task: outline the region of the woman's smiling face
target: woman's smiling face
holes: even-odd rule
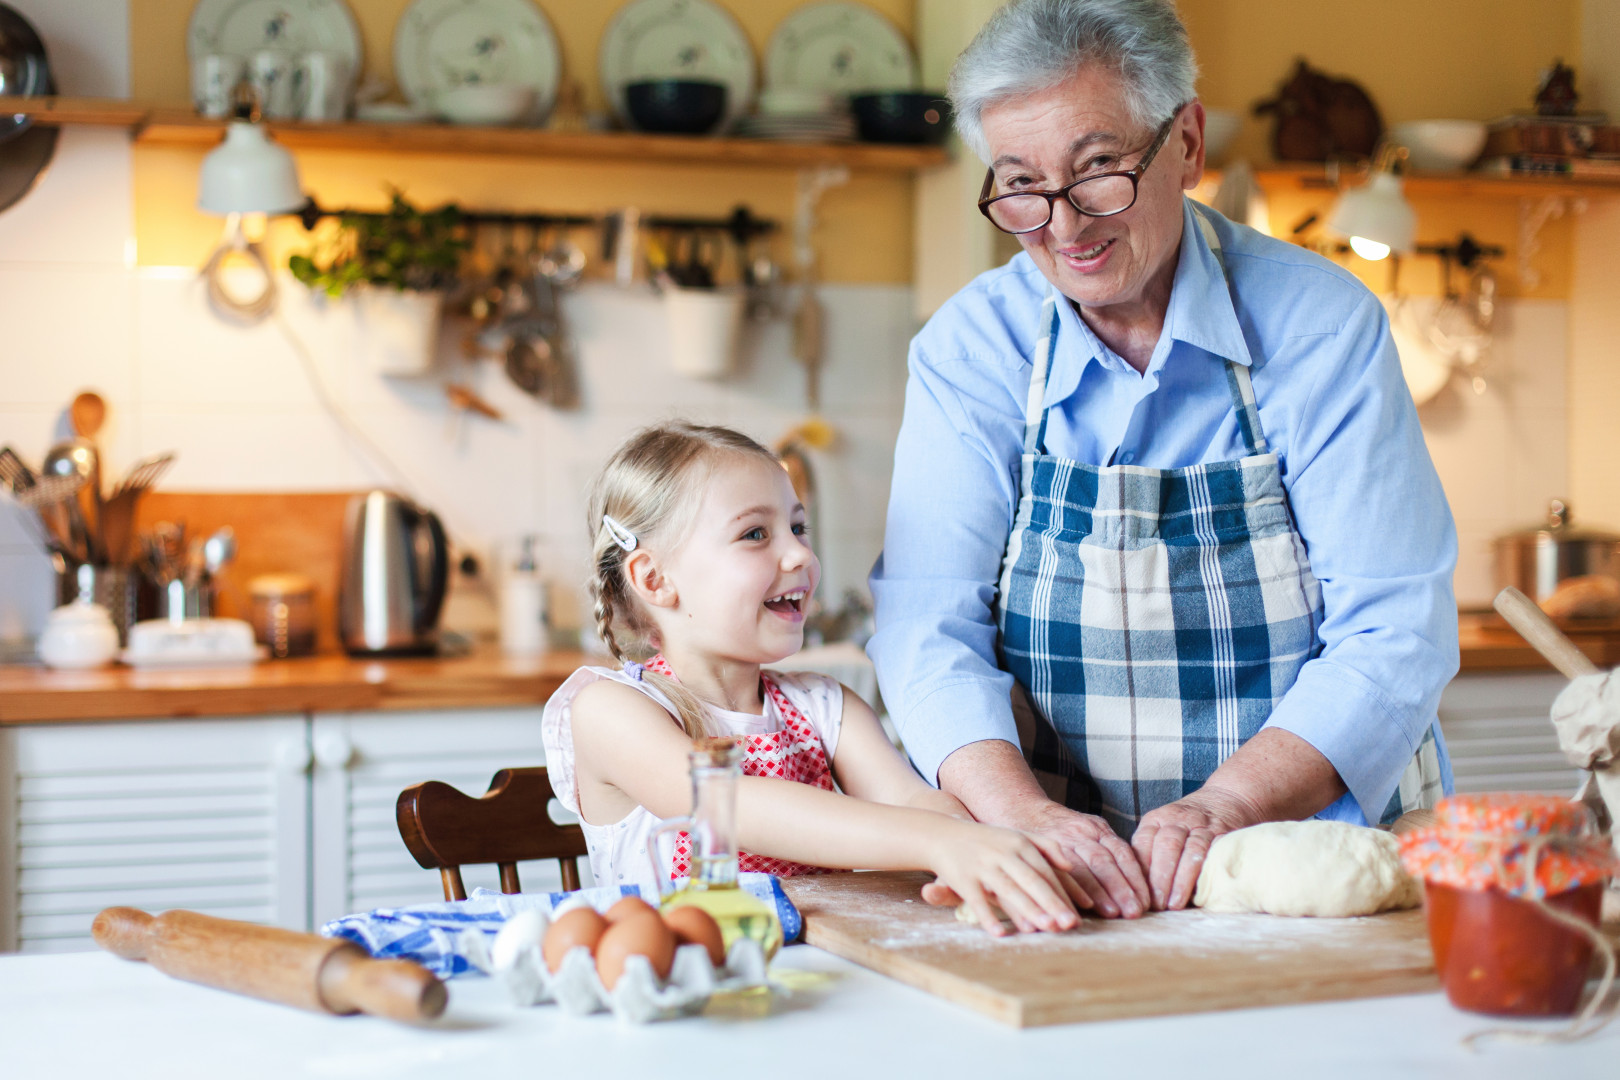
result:
[[[1082,215],[1064,199],[1054,200],[1052,220],[1043,228],[1017,238],[1055,288],[1087,310],[1140,303],[1157,282],[1168,295],[1183,226],[1182,191],[1197,185],[1203,169],[1203,107],[1194,101],[1175,117],[1166,140],[1139,181],[1136,201],[1127,211],[1101,219]],[[1051,191],[1089,174],[1128,171],[1142,159],[1157,133],[1132,121],[1116,73],[1090,64],[1056,87],[986,107],[980,121],[990,149],[996,195],[1026,190]]]

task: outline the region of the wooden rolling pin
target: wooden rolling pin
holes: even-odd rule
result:
[[[1556,625],[1538,606],[1519,590],[1510,586],[1502,590],[1494,600],[1494,607],[1510,625],[1516,631],[1561,673],[1568,679],[1598,673],[1599,669]]]
[[[173,909],[158,916],[124,906],[101,910],[91,926],[94,940],[103,948],[127,960],[144,960],[171,977],[251,997],[313,1011],[343,1015],[361,1012],[403,1022],[417,1022],[439,1016],[447,1005],[446,987],[427,969],[409,960],[374,960],[358,943]]]

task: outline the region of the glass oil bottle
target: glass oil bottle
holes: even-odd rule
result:
[[[735,825],[738,781],[741,775],[742,748],[739,739],[729,737],[697,739],[690,757],[693,797],[691,816],[664,822],[649,838],[649,850],[659,882],[669,881],[657,853],[659,835],[687,831],[692,848],[690,877],[685,884],[662,897],[660,907],[665,910],[682,905],[699,906],[718,922],[727,952],[735,941],[745,936],[759,942],[768,961],[782,946],[783,932],[774,908],[740,888],[738,881],[738,851]]]

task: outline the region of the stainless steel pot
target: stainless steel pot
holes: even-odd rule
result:
[[[1584,529],[1573,526],[1569,505],[1564,500],[1554,499],[1549,504],[1548,520],[1545,525],[1502,536],[1493,543],[1497,589],[1514,586],[1539,603],[1550,597],[1561,582],[1569,578],[1592,574],[1603,574],[1620,579],[1620,534],[1597,529]]]

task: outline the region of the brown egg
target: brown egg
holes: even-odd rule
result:
[[[712,964],[718,968],[724,965],[726,958],[722,931],[715,920],[704,909],[691,905],[680,905],[663,912],[662,918],[676,936],[678,946],[688,944],[700,944],[706,948]]]
[[[608,923],[615,924],[628,918],[651,915],[657,916],[657,909],[638,897],[626,896],[610,906],[605,915]]]
[[[549,972],[556,974],[567,953],[576,946],[584,946],[596,956],[599,940],[608,928],[608,923],[599,913],[588,907],[580,907],[567,912],[553,922],[542,943],[542,954]]]
[[[667,978],[672,965],[676,941],[674,932],[655,916],[649,917],[630,917],[610,925],[597,944],[596,955],[598,975],[607,989],[612,990],[622,975],[628,956],[641,955],[648,958],[656,975],[661,979]]]

